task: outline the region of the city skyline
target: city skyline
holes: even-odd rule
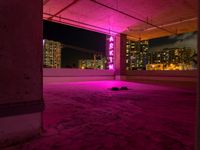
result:
[[[71,48],[67,47],[64,46],[61,50],[61,67],[64,68],[78,68],[79,66],[78,61],[81,59],[91,59],[92,56],[93,58],[92,50],[94,54],[95,53],[101,53],[105,55],[106,55],[106,35],[86,30],[73,27],[48,21],[43,21],[44,32],[43,33],[43,38],[46,39],[60,42],[64,45],[71,45]],[[91,52],[88,52],[77,50],[77,48],[72,48],[74,47],[78,47],[78,49],[89,49],[87,50]]]
[[[73,27],[55,23],[47,21],[44,21],[44,33],[43,37],[47,39],[52,39],[50,40],[58,41],[62,43],[62,45],[69,45],[62,47],[61,52],[61,68],[79,68],[79,60],[92,60],[96,53],[101,53],[105,57],[107,57],[106,47],[106,39],[107,35],[102,34]],[[128,71],[131,68],[138,68],[142,69],[146,68],[146,63],[150,63],[150,59],[153,60],[147,55],[151,54],[154,58],[159,57],[152,55],[156,55],[154,52],[162,53],[163,49],[179,49],[183,48],[190,49],[194,49],[194,56],[196,53],[197,32],[192,32],[190,33],[180,34],[180,35],[157,38],[157,39],[146,40],[147,44],[137,44],[141,41],[135,42],[137,48],[134,50],[134,54],[127,53],[127,58],[126,62]],[[163,60],[156,60],[156,62],[160,62]],[[161,56],[160,59],[164,59]],[[133,58],[135,60],[133,63]]]

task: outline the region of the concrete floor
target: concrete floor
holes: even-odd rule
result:
[[[44,96],[46,107],[44,114],[44,128],[45,130],[40,137],[27,142],[7,149],[32,150],[193,150],[194,148],[195,111],[196,91],[195,89],[183,89],[175,87],[130,82],[114,81],[97,81],[93,82],[74,82],[51,84],[44,85]],[[114,86],[120,87],[123,86],[127,86],[129,90],[111,91],[110,88]]]

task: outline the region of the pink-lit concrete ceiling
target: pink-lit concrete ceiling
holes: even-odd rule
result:
[[[169,35],[178,34],[186,32],[197,31],[197,0],[43,0],[43,19],[62,23],[91,30],[104,33],[123,33],[127,34],[129,38],[138,39],[150,39]]]

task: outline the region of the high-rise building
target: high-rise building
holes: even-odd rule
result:
[[[150,59],[147,54],[148,54],[148,49],[149,45],[148,41],[135,41],[127,40],[126,45],[126,67],[127,65],[126,69],[129,70],[142,70],[146,68],[146,65]]]
[[[196,65],[195,64],[195,50],[190,48],[167,48],[160,50],[155,50],[148,51],[149,44],[148,41],[135,41],[127,40],[126,45],[126,70],[186,70],[195,69],[191,67]]]
[[[43,42],[43,64],[45,68],[60,68],[61,66],[61,52],[62,44],[59,42],[54,41],[50,40],[46,40],[46,38]]]

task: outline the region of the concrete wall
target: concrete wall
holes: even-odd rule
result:
[[[87,81],[104,80],[114,80],[114,71],[110,70],[103,70],[87,69],[81,70],[83,69],[58,69],[44,68],[43,71],[43,80],[44,84],[48,83],[57,82],[66,82],[83,81]]]
[[[68,82],[85,81],[106,80],[123,80],[139,82],[144,82],[149,83],[147,82],[156,83],[159,81],[161,83],[165,83],[165,85],[167,81],[168,84],[176,82],[179,83],[187,83],[187,85],[194,87],[196,87],[197,77],[197,71],[193,70],[189,71],[128,71],[127,70],[126,75],[120,75],[115,74],[115,72],[111,70],[93,70],[87,69],[83,70],[79,69],[58,69],[44,68],[43,71],[43,80],[44,84],[48,83],[57,82]]]
[[[197,70],[190,70],[186,71],[127,71],[126,79],[125,80],[138,82],[149,83],[160,84],[164,83],[166,85],[172,85],[176,84],[177,87],[186,87],[196,89],[197,87]]]
[[[36,135],[40,133],[41,127],[41,111],[43,110],[42,91],[42,1],[40,0],[29,1],[25,0],[10,0],[12,1],[1,0],[0,3],[0,69],[0,147],[31,137]]]
[[[180,71],[158,71],[160,70],[154,71],[147,71],[143,70],[145,71],[127,71],[127,76],[131,76],[146,77],[178,77],[176,78],[181,77],[179,78],[184,77],[193,78],[197,77],[197,70]]]
[[[115,41],[115,69],[116,67],[115,72],[115,74],[120,77],[121,76],[126,75],[126,38],[127,40],[126,35],[122,34],[118,34],[117,36],[116,34]]]

